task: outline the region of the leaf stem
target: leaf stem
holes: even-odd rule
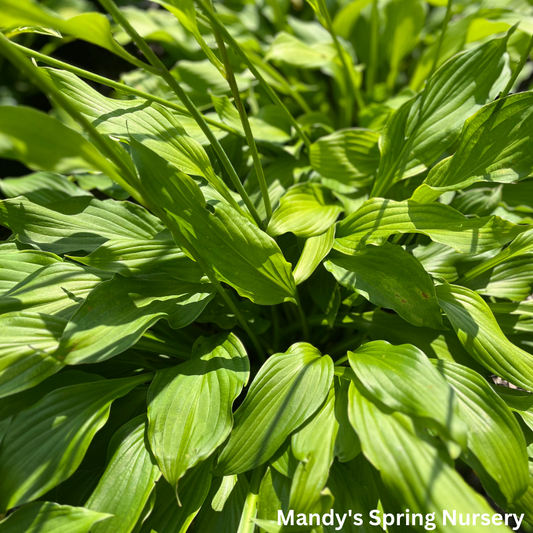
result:
[[[192,116],[185,107],[168,100],[164,99],[110,79],[50,57],[14,42],[11,43],[26,55],[54,67],[59,68],[72,73],[78,76],[112,88],[121,93],[127,93],[157,103],[187,116]],[[212,119],[208,117],[203,117],[207,123],[231,134],[243,137],[242,133],[226,124]]]
[[[213,27],[213,32],[223,61],[228,83],[230,87],[241,121],[250,151],[262,195],[266,213],[266,226],[272,215],[272,208],[267,185],[266,180],[257,148],[247,114],[241,99],[239,90],[229,58],[225,44],[219,32]]]
[[[77,110],[66,96],[62,94],[52,82],[40,72],[39,68],[33,65],[27,57],[20,51],[4,36],[0,32],[0,50],[4,56],[31,80],[41,90],[58,105],[66,111],[88,134],[95,147],[113,164],[111,168],[112,172],[111,178],[121,186],[134,198],[142,204],[146,205],[145,199],[135,187],[137,178],[133,169],[126,159],[126,153],[121,154],[122,148],[114,146],[111,140],[100,134],[90,121]]]
[[[303,131],[298,123],[268,83],[266,82],[253,63],[218,18],[218,17],[206,0],[198,0],[199,5],[201,6],[205,14],[209,20],[212,27],[218,31],[226,42],[241,58],[248,68],[260,83],[274,103],[282,109],[309,151],[311,144],[309,139]]]
[[[528,58],[533,47],[533,35],[525,51],[521,56],[519,61],[515,68],[511,77],[509,81],[499,97],[501,99],[505,98],[509,93],[513,87]]]
[[[334,29],[330,15],[324,0],[319,0],[320,10],[326,22],[327,29],[333,39],[336,50],[342,65],[346,83],[348,106],[349,109],[346,110],[346,122],[351,126],[352,118],[352,100],[350,90],[355,97],[357,105],[360,109],[364,107],[364,103],[358,87],[355,82],[348,64],[345,51],[342,46]]]
[[[163,78],[185,106],[191,115],[208,139],[227,172],[233,184],[243,200],[253,218],[260,228],[262,225],[262,221],[256,209],[244,188],[233,166],[226,153],[207,124],[203,116],[192,102],[187,94],[146,42],[130,24],[120,10],[112,0],[99,0],[103,7],[112,15],[114,19],[124,30],[143,53],[150,63],[156,68],[159,75]]]
[[[372,4],[370,36],[370,50],[369,63],[367,69],[367,94],[371,95],[373,91],[376,75],[378,56],[379,21],[378,0],[373,0]]]
[[[255,529],[255,524],[253,521],[257,514],[257,504],[261,482],[267,469],[267,465],[266,463],[254,469],[253,472],[249,488],[237,533],[253,533]]]
[[[453,0],[448,0],[447,5],[446,12],[438,42],[436,50],[435,55],[434,61],[430,72],[428,76],[428,80],[432,76],[436,69],[438,65],[439,60],[444,39],[448,25],[451,19],[452,11],[452,4]]]

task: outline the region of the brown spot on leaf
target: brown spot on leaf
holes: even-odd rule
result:
[[[421,294],[424,299],[429,299],[429,295],[428,295],[424,292],[422,290]]]

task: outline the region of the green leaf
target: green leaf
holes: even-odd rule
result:
[[[468,427],[468,445],[469,453],[467,459],[475,469],[487,491],[498,500],[498,491],[494,489],[495,483],[505,500],[502,504],[515,502],[527,491],[529,480],[528,460],[525,439],[518,423],[511,411],[493,390],[485,379],[469,368],[449,362],[439,361],[435,365],[455,391],[459,402],[460,415]]]
[[[16,511],[0,522],[0,533],[58,533],[63,531],[71,533],[88,533],[95,523],[107,520],[111,515],[96,512],[80,507],[74,507],[59,505],[55,503],[43,502],[36,502],[24,506]]]
[[[294,269],[293,274],[297,285],[308,279],[320,264],[324,258],[330,251],[333,245],[335,236],[335,225],[332,225],[326,232],[320,235],[306,239],[301,255]]]
[[[454,155],[442,161],[433,168],[424,182],[441,193],[448,190],[463,189],[479,181],[506,183],[517,181],[531,175],[533,163],[533,93],[520,93],[487,105],[466,121]]]
[[[35,312],[21,311],[0,315],[0,397],[5,397],[35,386],[49,376],[60,370],[65,364],[54,355],[67,322],[65,319]]]
[[[489,307],[479,295],[469,289],[454,285],[440,285],[436,290],[439,304],[448,317],[460,341],[471,356],[482,365],[495,374],[518,386],[533,391],[533,356],[516,346],[506,338]]]
[[[285,32],[280,32],[276,36],[269,49],[265,57],[266,61],[274,61],[284,63],[298,68],[307,69],[317,69],[323,67],[335,58],[337,54],[332,42],[319,42],[309,45],[296,37]]]
[[[59,254],[82,250],[91,252],[110,239],[151,239],[165,228],[159,220],[142,207],[132,203],[109,200],[101,201],[91,197],[77,197],[55,203],[51,208],[38,205],[22,197],[0,201],[0,224],[7,226],[20,242],[37,245],[41,249]]]
[[[93,363],[108,359],[124,351],[136,343],[145,331],[163,317],[175,329],[185,327],[194,321],[213,297],[212,286],[207,284],[194,284],[181,282],[160,274],[124,278],[117,274],[111,280],[93,290],[72,317],[64,330],[56,356],[67,364]]]
[[[286,301],[296,301],[296,287],[290,266],[275,241],[247,219],[225,204],[216,203],[213,215],[206,207],[205,198],[196,183],[186,175],[177,171],[155,153],[132,139],[132,153],[143,185],[152,202],[168,216],[172,225],[170,229],[184,251],[194,256],[187,248],[191,247],[204,261],[219,280],[227,283],[236,289],[239,294],[261,305],[272,305]]]
[[[19,283],[23,281],[26,277],[40,269],[44,266],[56,263],[61,262],[61,258],[51,253],[34,250],[17,250],[12,252],[7,251],[2,253],[2,258],[0,264],[0,296],[7,292]]]
[[[7,313],[13,314],[21,311],[53,315],[59,318],[69,319],[83,300],[96,286],[110,278],[110,274],[72,263],[68,262],[58,262],[45,266],[26,277],[6,293],[0,297],[0,315]]]
[[[0,188],[6,197],[24,196],[29,200],[40,205],[46,205],[66,199],[75,196],[91,196],[91,194],[76,185],[71,181],[63,176],[47,172],[36,172],[26,176],[14,178],[7,178],[0,181]]]
[[[341,285],[362,295],[369,301],[378,306],[394,310],[407,321],[417,326],[424,326],[438,329],[442,329],[442,319],[435,293],[433,282],[418,260],[400,247],[386,243],[381,246],[367,246],[364,253],[351,256],[332,255],[323,265],[330,271]]]
[[[227,475],[241,473],[259,466],[270,458],[278,449],[289,435],[306,421],[322,405],[328,393],[333,376],[333,364],[330,356],[322,356],[317,349],[306,343],[296,343],[286,353],[272,355],[263,366],[252,383],[243,404],[235,411],[235,423],[228,442],[222,450],[216,471]]]
[[[524,300],[533,293],[533,254],[524,254],[512,258],[500,264],[469,281],[463,284],[469,288],[474,290],[480,294],[493,297],[520,301]]]
[[[100,381],[84,384],[65,387],[52,392],[31,407],[23,411],[14,417],[0,446],[0,509],[3,513],[8,509],[39,497],[71,475],[79,466],[94,435],[106,422],[111,404],[115,399],[125,395],[136,386],[146,381],[147,375],[130,378]]]
[[[353,425],[359,436],[364,454],[381,475],[381,479],[400,509],[409,509],[411,513],[435,514],[436,531],[446,533],[462,531],[462,527],[449,524],[443,527],[442,516],[444,508],[451,513],[456,510],[457,516],[475,513],[493,515],[492,509],[474,490],[467,485],[458,472],[441,457],[438,448],[434,447],[428,437],[414,427],[407,417],[397,413],[389,414],[367,399],[352,382],[350,389],[350,400],[349,415]],[[483,530],[490,532],[501,531],[496,527],[491,525]]]
[[[54,69],[43,70],[63,94],[68,97],[82,114],[89,119],[100,133],[128,141],[130,136],[153,150],[180,170],[186,173],[205,177],[216,184],[218,179],[215,174],[204,148],[188,134],[180,122],[179,115],[156,103],[141,99],[127,100],[118,100],[105,97],[71,73]]]
[[[380,196],[397,181],[422,172],[456,141],[465,120],[486,103],[493,100],[506,83],[509,77],[506,50],[508,36],[494,40],[455,56],[438,69],[428,81],[424,90],[397,110],[389,119],[380,137],[381,158],[377,179],[374,186],[373,196]]]
[[[87,140],[79,133],[66,126],[58,120],[42,112],[31,108],[20,106],[0,106],[0,157],[17,160],[34,170],[42,170],[63,173],[86,171],[101,171],[113,178],[117,172],[113,164],[108,160]],[[0,0],[1,9],[6,0]]]
[[[354,352],[347,352],[351,367],[365,388],[373,397],[391,409],[412,417],[419,418],[445,438],[452,440],[464,448],[466,444],[466,428],[459,416],[459,404],[453,390],[436,370],[424,353],[413,345],[408,344],[394,346],[384,341],[374,341],[365,344]]]
[[[140,533],[185,533],[193,520],[204,503],[210,489],[212,477],[210,473],[212,462],[210,458],[189,471],[184,477],[181,485],[182,491],[181,506],[177,502],[175,489],[169,485],[165,479],[161,478],[157,484],[156,491],[156,501],[153,511],[140,528]]]
[[[310,164],[321,176],[342,182],[346,184],[357,183],[364,183],[364,178],[368,178],[377,172],[380,156],[378,145],[379,133],[361,128],[352,128],[337,131],[329,135],[320,138],[311,145],[310,158]]]
[[[199,283],[208,281],[200,267],[178,248],[172,239],[160,239],[159,235],[157,238],[144,240],[114,239],[103,244],[89,255],[84,257],[68,256],[73,260],[91,267],[111,272],[115,272],[127,277],[140,274],[157,273],[164,273],[176,279],[193,283]]]
[[[211,455],[227,439],[233,424],[232,406],[248,379],[249,371],[249,362],[244,348],[238,339],[232,334],[223,333],[213,337],[202,338],[194,345],[192,358],[181,365],[158,371],[148,393],[148,437],[154,454],[164,476],[178,494],[178,483],[187,471]]]
[[[92,528],[92,533],[128,533],[132,531],[155,486],[156,481],[161,474],[157,466],[153,461],[145,437],[146,415],[140,415],[127,423],[114,436],[110,444],[110,448],[113,452],[105,471],[97,486],[85,504],[86,508],[95,511],[112,514],[112,518]]]
[[[66,19],[50,10],[43,7],[38,3],[31,0],[0,0],[0,9],[2,13],[2,25],[7,28],[23,25],[35,26],[55,29],[63,34],[72,36],[100,46],[128,61],[138,65],[139,61],[120,46],[113,37],[108,19],[102,13],[85,13]]]
[[[291,187],[280,200],[280,206],[274,213],[268,227],[268,233],[273,236],[281,235],[287,232],[292,232],[297,236],[306,238],[319,236],[324,233],[332,226],[343,209],[337,202],[329,190],[315,183],[305,183]]]
[[[337,224],[334,248],[349,255],[367,243],[378,243],[394,234],[402,233],[419,233],[429,236],[432,240],[449,246],[460,253],[480,253],[500,247],[512,240],[527,228],[518,226],[498,217],[467,218],[456,210],[440,203],[422,204],[407,200],[399,202],[380,198],[374,198],[367,201],[355,212]]]

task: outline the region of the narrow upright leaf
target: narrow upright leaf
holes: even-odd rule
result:
[[[249,367],[248,357],[240,341],[232,334],[220,334],[209,338],[203,338],[195,345],[191,359],[181,365],[158,371],[148,393],[148,435],[152,449],[163,474],[169,483],[179,492],[178,482],[187,471],[209,456],[222,444],[229,434],[233,423],[232,404],[242,390],[248,379]]]
[[[98,524],[91,529],[92,533],[131,533],[150,495],[155,488],[155,483],[160,475],[159,469],[152,459],[145,436],[146,416],[140,415],[127,423],[115,434],[110,444],[110,453],[109,462],[97,486],[83,507],[91,510],[114,515],[110,519]]]

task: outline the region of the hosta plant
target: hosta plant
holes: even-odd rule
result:
[[[533,93],[528,91],[533,9],[526,0],[369,0],[251,1],[169,0],[150,5],[26,0],[0,0],[0,49],[4,105],[0,106],[0,156],[26,165],[27,175],[1,181],[0,224],[6,228],[0,259],[0,533],[139,533],[368,532],[372,530],[507,531],[533,523],[533,216]],[[114,80],[55,58],[60,47],[76,39],[132,65]],[[50,98],[50,113],[15,103],[22,79]],[[444,511],[462,518],[443,522]]]

